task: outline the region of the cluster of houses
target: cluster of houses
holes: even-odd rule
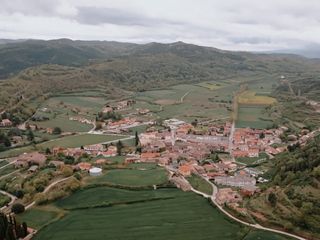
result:
[[[273,155],[277,154],[285,150],[285,147],[272,147],[272,145],[281,143],[281,140],[279,136],[283,133],[283,130],[279,129],[262,130],[258,129],[244,128],[240,128],[235,130],[233,137],[233,146],[232,153],[233,157],[237,158],[242,157],[258,157],[261,152],[266,152]]]
[[[102,110],[103,113],[111,112],[117,110],[123,110],[127,109],[135,103],[135,100],[123,100],[125,101],[121,101],[114,104],[107,104]]]

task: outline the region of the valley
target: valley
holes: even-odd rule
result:
[[[60,61],[58,65],[45,61],[39,65],[31,66],[0,82],[1,88],[0,189],[16,197],[12,203],[7,195],[0,194],[0,206],[5,213],[10,213],[15,205],[23,206],[23,212],[14,214],[17,220],[28,224],[30,238],[35,239],[165,239],[280,239],[318,239],[320,232],[318,224],[319,168],[317,143],[319,134],[319,113],[307,101],[317,101],[316,89],[303,89],[298,79],[310,72],[317,74],[317,67],[297,57],[230,52],[178,42],[170,44],[120,45],[106,57],[96,43],[92,43],[98,57],[93,61],[82,60],[71,66]],[[284,79],[293,83],[292,90]],[[302,149],[307,149],[307,154],[301,154]],[[312,217],[306,215],[312,212],[316,214]],[[304,191],[305,195],[300,195],[299,190]],[[301,71],[300,76],[292,73]]]

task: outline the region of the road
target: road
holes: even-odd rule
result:
[[[182,97],[181,96],[180,103],[183,103],[184,99],[191,91],[186,92]]]
[[[119,139],[113,140],[101,143],[102,144],[108,144],[120,141],[128,140],[133,139],[136,137],[134,136],[128,136],[130,137]]]
[[[235,128],[235,120],[233,120],[232,125],[230,130],[229,143],[229,152],[231,157],[232,155],[233,161],[234,159],[232,152],[233,148],[233,143]]]
[[[202,197],[210,198],[213,203],[217,206],[219,210],[232,219],[240,223],[251,227],[256,229],[268,231],[284,235],[297,239],[302,240],[308,240],[304,238],[293,234],[292,234],[282,231],[270,228],[264,227],[258,224],[252,224],[239,219],[232,215],[228,212],[221,206],[216,202],[216,197],[218,190],[218,189],[215,184],[212,183],[209,179],[199,175],[201,177],[205,180],[212,186],[213,190],[212,196],[205,193],[199,191],[192,188],[190,189],[194,192],[198,194],[204,196]]]
[[[0,189],[0,193],[4,195],[8,195],[6,196],[10,197],[11,200],[7,205],[2,207],[1,209],[0,207],[0,211],[5,211],[5,210],[10,208],[13,203],[14,203],[17,198],[18,197],[16,197],[13,195],[5,191],[1,190]]]
[[[71,175],[70,177],[62,178],[64,179],[57,180],[48,185],[42,193],[46,193],[53,187],[57,184],[67,180],[73,177]],[[25,208],[26,210],[34,206],[36,203],[34,200],[33,202],[26,206]]]

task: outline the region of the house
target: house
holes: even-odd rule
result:
[[[230,188],[220,188],[218,192],[216,198],[217,203],[221,205],[221,204],[230,203],[235,203],[240,202],[242,201],[242,197],[235,191]]]
[[[248,156],[248,152],[246,151],[238,150],[234,150],[232,153],[235,158],[243,157],[247,157]]]
[[[96,144],[92,145],[88,145],[83,147],[83,148],[87,153],[96,152],[104,151],[105,148],[104,147],[102,144]]]
[[[252,196],[256,191],[257,193],[258,188],[254,186],[244,186],[246,187],[242,187],[240,191],[241,195],[245,197],[250,196]]]
[[[46,132],[49,134],[53,134],[53,128],[46,128]]]
[[[238,176],[218,176],[214,178],[215,183],[221,185],[227,186],[240,187],[255,186],[256,182],[256,179],[245,175],[244,176],[240,175],[236,175]]]
[[[250,148],[248,151],[248,156],[251,157],[259,157],[259,149],[257,148]]]
[[[149,152],[145,152],[147,153],[141,153],[141,161],[144,162],[156,162],[160,156],[160,153],[154,152],[156,153]]]
[[[33,173],[37,171],[39,167],[38,165],[32,165],[28,170],[28,172]]]
[[[46,162],[46,157],[45,155],[38,152],[34,152],[30,153],[26,153],[22,154],[16,158],[15,167],[24,167],[32,165],[44,166]]]
[[[192,172],[193,168],[193,166],[188,164],[183,165],[179,166],[178,170],[180,174],[181,174],[186,177],[186,176],[190,176]]]
[[[125,163],[128,163],[126,164],[131,163],[135,163],[140,161],[140,158],[136,157],[132,156],[134,157],[128,157],[125,159]]]
[[[11,121],[8,119],[3,119],[0,123],[0,127],[9,127],[13,125]]]
[[[79,163],[77,164],[77,168],[78,168],[82,171],[89,171],[90,170],[92,165],[90,163],[84,162]]]
[[[102,165],[107,163],[107,160],[105,159],[98,159],[94,162],[98,165]]]

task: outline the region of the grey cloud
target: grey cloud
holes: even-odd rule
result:
[[[112,8],[84,7],[77,7],[77,14],[75,18],[79,23],[92,25],[107,24],[121,25],[130,26],[155,26],[165,24],[178,24],[178,22],[170,21],[163,19],[159,19],[146,16],[142,14],[139,14],[119,9]]]

